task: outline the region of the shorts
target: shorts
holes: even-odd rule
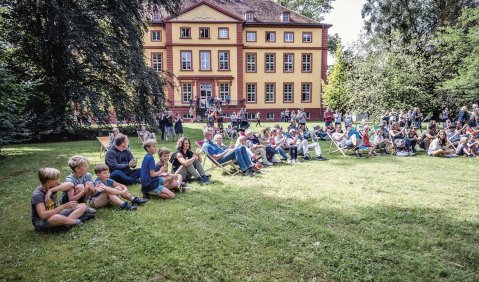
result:
[[[37,220],[33,222],[33,225],[36,231],[47,231],[52,229],[58,226],[55,226],[51,225],[51,223],[46,220],[37,219]],[[59,213],[61,215],[66,217],[70,215],[74,210],[75,209],[65,209]]]
[[[353,145],[352,141],[350,140],[345,140],[347,141],[342,142],[339,144],[341,148],[343,148],[352,147]]]
[[[149,194],[153,195],[157,195],[161,193],[163,191],[164,187],[161,182],[158,187],[152,190],[147,192]]]

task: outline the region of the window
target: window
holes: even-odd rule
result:
[[[246,35],[246,41],[249,42],[256,42],[256,32],[247,32]]]
[[[162,53],[152,53],[152,68],[157,72],[163,71],[162,70]]]
[[[312,84],[310,83],[302,83],[301,92],[301,101],[304,102],[311,102],[311,92]]]
[[[155,9],[154,11],[153,9],[152,17],[152,21],[155,22],[160,22],[161,20],[161,14],[159,10]]]
[[[256,117],[256,113],[247,113],[247,119],[250,120],[254,120]]]
[[[161,31],[151,31],[151,41],[161,41]]]
[[[210,51],[200,51],[200,70],[211,70],[211,55]]]
[[[180,38],[191,38],[191,28],[189,27],[184,27],[180,28]]]
[[[312,41],[312,33],[310,32],[303,32],[302,37],[303,37],[302,42],[305,43],[311,43]]]
[[[181,51],[181,70],[192,70],[192,51]]]
[[[265,72],[275,72],[275,54],[271,54],[266,53],[265,56]]]
[[[219,65],[219,70],[228,70],[230,69],[229,58],[229,51],[219,51],[218,55],[219,57],[218,63]]]
[[[203,27],[199,28],[199,34],[201,39],[209,39],[210,37],[210,29],[206,27]]]
[[[302,54],[302,72],[312,72],[312,54]]]
[[[246,21],[249,22],[253,22],[254,20],[254,16],[253,12],[246,12],[245,17]]]
[[[265,102],[268,103],[274,103],[275,101],[275,83],[266,83],[265,86]]]
[[[282,15],[282,22],[290,22],[290,16],[289,12],[283,12]]]
[[[294,72],[294,54],[284,54],[284,66],[283,71],[286,72]]]
[[[229,29],[227,28],[218,28],[218,38],[221,39],[228,39],[229,37]]]
[[[293,101],[293,84],[291,83],[284,83],[283,86],[283,102],[286,103],[292,103]]]
[[[247,100],[245,100],[249,103],[255,103],[256,101],[256,84],[247,84],[246,87],[246,92]]]
[[[247,53],[246,56],[246,72],[256,72],[256,54],[254,53]]]
[[[311,119],[311,113],[309,112],[305,112],[305,115],[306,119]]]
[[[267,113],[266,115],[266,119],[269,120],[274,120],[274,113]]]
[[[276,32],[268,32],[267,30],[266,35],[266,42],[276,42]]]
[[[285,32],[284,35],[284,42],[294,42],[294,33],[292,32]]]
[[[192,84],[190,83],[186,83],[182,84],[182,101],[185,103],[189,102],[192,98]]]
[[[224,101],[226,100],[226,96],[229,95],[230,89],[230,85],[227,83],[220,83],[219,86],[219,96],[222,101]]]

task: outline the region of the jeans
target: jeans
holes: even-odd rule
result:
[[[240,167],[242,171],[245,171],[252,167],[252,163],[245,146],[239,146],[225,154],[220,160],[218,160],[219,163],[223,163],[232,160],[236,160],[237,163]]]
[[[171,134],[172,139],[171,140],[174,140],[175,136],[174,130],[173,126],[166,126],[165,129],[166,132],[165,136],[167,142],[170,139],[168,139]]]
[[[276,150],[276,152],[280,154],[285,160],[288,160],[288,158],[283,148],[281,147],[277,147]]]
[[[195,178],[196,179],[200,178],[201,176],[205,176],[205,172],[201,164],[201,162],[197,159],[194,163],[187,167],[183,166],[180,167],[182,168],[178,170],[177,169],[176,174],[180,174],[182,177],[182,179],[186,179],[188,174],[189,174]]]
[[[298,153],[297,146],[291,146],[290,149],[290,155],[291,159],[296,160],[297,158]]]
[[[119,170],[115,170],[111,172],[110,177],[112,179],[119,183],[126,185],[129,185],[136,184],[140,183],[140,169],[129,169],[125,171]]]

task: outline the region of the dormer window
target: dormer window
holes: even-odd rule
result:
[[[161,14],[159,10],[158,9],[154,9],[156,10],[153,10],[152,17],[152,21],[155,22],[161,22]]]
[[[254,20],[254,13],[249,11],[250,12],[246,12],[245,17],[246,21],[249,22],[253,22]]]
[[[288,12],[283,12],[282,15],[282,22],[286,23],[289,22],[290,22],[290,13]]]

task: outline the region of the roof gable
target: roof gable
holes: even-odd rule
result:
[[[227,21],[236,22],[240,21],[244,21],[243,19],[234,14],[220,8],[205,1],[201,1],[196,4],[186,8],[186,9],[181,11],[178,16],[174,17],[172,16],[168,17],[163,21],[173,21],[177,22],[188,21],[196,21],[201,22],[206,21],[211,22],[220,21],[222,22]]]

